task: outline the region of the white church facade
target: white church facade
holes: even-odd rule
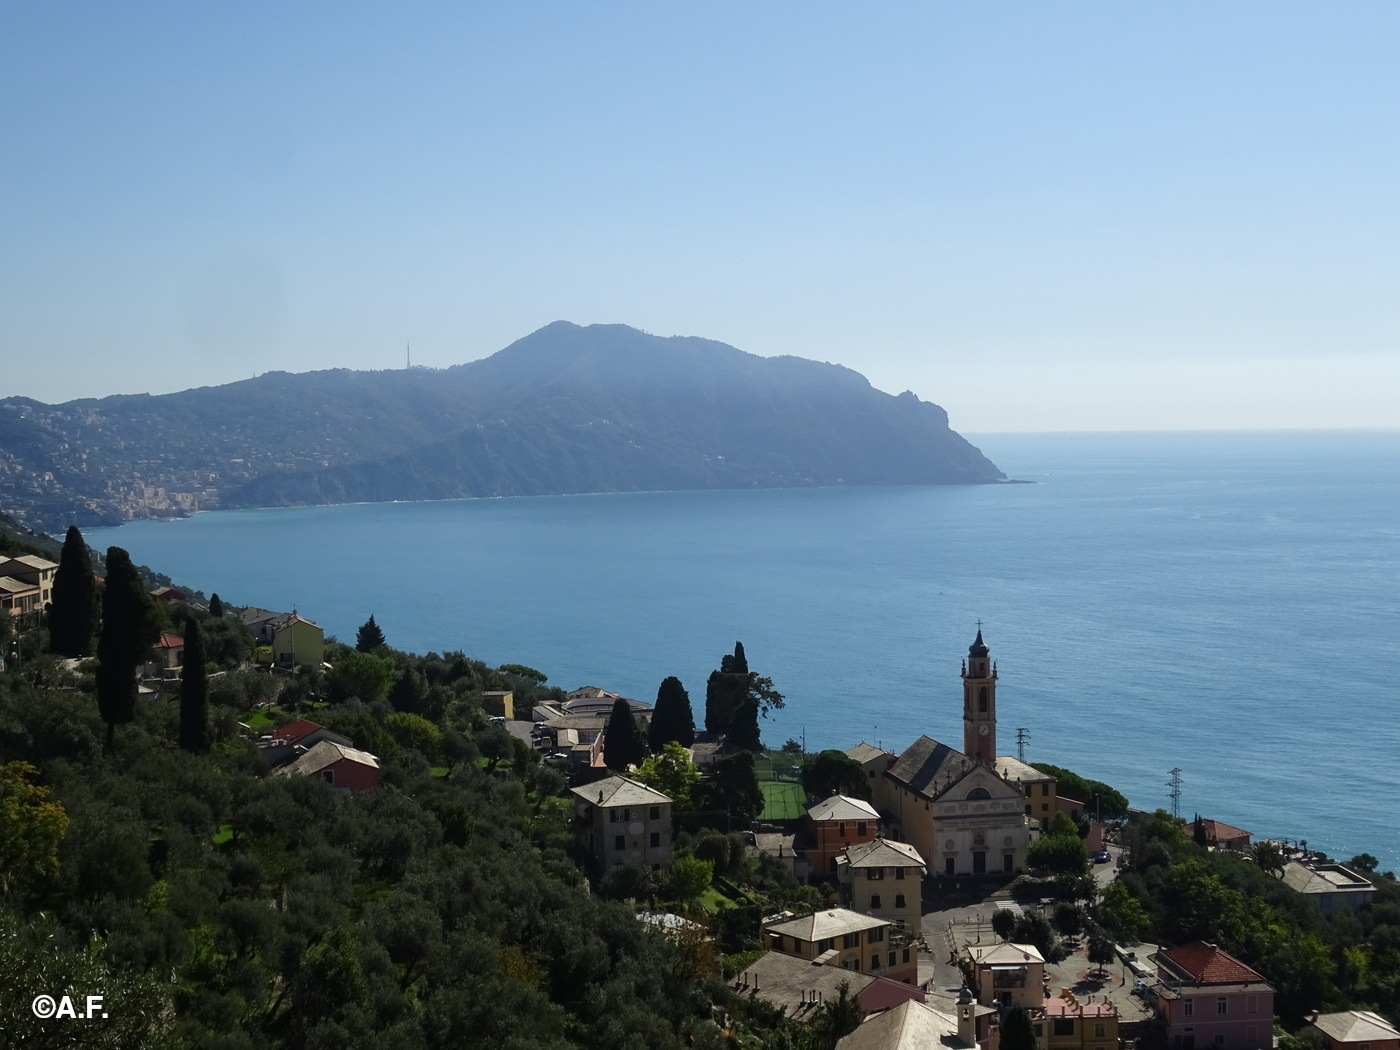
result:
[[[972,876],[1016,873],[1025,870],[1028,846],[1039,822],[1032,818],[1027,797],[1034,786],[1006,776],[1009,760],[998,759],[996,745],[996,691],[998,674],[979,630],[962,669],[964,738],[961,752],[924,735],[873,777],[876,805],[888,820],[887,835],[915,846],[932,876]],[[1036,786],[1046,777],[1037,773]]]

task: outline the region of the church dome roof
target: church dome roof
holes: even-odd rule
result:
[[[981,657],[989,655],[989,648],[983,640],[980,628],[979,628],[975,642],[969,648],[969,655]]]

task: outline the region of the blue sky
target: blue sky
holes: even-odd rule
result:
[[[908,388],[945,406],[960,431],[1400,426],[1400,198],[1395,191],[1400,120],[1399,8],[1388,4],[764,4],[54,4],[0,6],[0,393],[55,400],[220,383],[273,369],[401,367],[408,341],[416,364],[447,365],[484,356],[552,320],[626,323],[660,334],[703,334],[765,356],[788,353],[848,364],[891,393]]]

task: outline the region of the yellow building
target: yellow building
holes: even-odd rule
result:
[[[492,690],[483,692],[482,697],[482,706],[488,715],[496,717],[502,717],[508,720],[515,720],[515,715],[513,691]]]
[[[1044,1000],[1042,1015],[1034,1018],[1033,1025],[1040,1050],[1116,1050],[1119,1044],[1119,1017],[1117,1009],[1105,996],[1101,1001],[1095,1001],[1093,995],[1082,1001],[1067,989],[1062,989],[1059,996]]]
[[[837,860],[837,876],[844,902],[853,910],[897,922],[917,933],[921,925],[921,884],[927,870],[916,849],[910,844],[877,838],[873,841],[852,845]]]
[[[295,611],[273,625],[271,645],[273,666],[288,669],[300,666],[308,666],[319,669],[324,661],[324,631],[316,623],[301,617]]]
[[[22,555],[17,557],[0,558],[0,577],[9,577],[39,588],[39,598],[38,603],[41,608],[50,604],[52,597],[52,587],[58,564],[36,555]]]
[[[1057,783],[1054,777],[1044,773],[1012,756],[998,756],[995,765],[998,775],[1022,788],[1025,798],[1025,814],[1044,824],[1048,823],[1058,807]]]
[[[830,909],[793,919],[776,921],[765,926],[765,939],[769,949],[817,963],[831,965],[907,983],[917,983],[917,959],[909,936],[898,935],[889,921],[844,909]]]

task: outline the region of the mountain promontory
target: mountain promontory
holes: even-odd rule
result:
[[[161,395],[122,395],[47,405],[18,396],[0,400],[0,500],[30,524],[42,527],[184,513],[196,509],[592,492],[831,485],[988,483],[1005,479],[995,465],[949,427],[945,410],[908,392],[895,396],[877,390],[853,369],[789,356],[764,358],[703,337],[657,337],[623,325],[577,325],[559,320],[481,360],[444,369],[267,373],[246,381]]]

